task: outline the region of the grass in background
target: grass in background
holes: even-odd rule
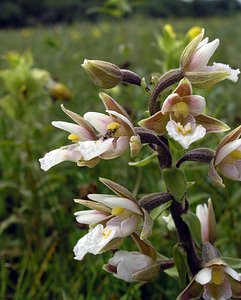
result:
[[[98,182],[98,176],[109,178],[126,186],[131,190],[137,189],[140,195],[161,190],[162,186],[156,166],[150,165],[145,170],[128,167],[128,155],[112,161],[102,162],[94,169],[77,168],[73,163],[67,162],[57,166],[46,173],[39,170],[38,159],[48,151],[66,143],[66,134],[51,126],[51,120],[67,120],[60,108],[60,102],[48,103],[46,99],[42,99],[42,111],[33,113],[31,119],[39,124],[39,130],[30,139],[31,150],[30,169],[34,173],[35,183],[31,179],[31,173],[26,179],[26,165],[16,164],[15,156],[21,155],[21,149],[13,140],[19,133],[1,112],[0,173],[2,178],[0,189],[0,299],[21,299],[105,300],[174,299],[178,292],[178,285],[176,281],[162,274],[159,280],[146,285],[128,284],[112,277],[100,269],[112,254],[108,253],[99,256],[87,255],[83,262],[74,261],[72,250],[76,242],[86,231],[86,227],[77,224],[73,216],[73,212],[83,208],[73,203],[73,199],[92,191],[107,192]],[[57,79],[65,83],[71,90],[74,98],[64,106],[82,115],[87,111],[105,111],[98,96],[99,89],[93,85],[81,67],[84,58],[108,60],[118,65],[127,65],[142,76],[148,76],[151,72],[160,71],[155,59],[161,59],[161,54],[156,44],[155,34],[161,31],[165,21],[139,18],[111,23],[103,22],[95,24],[86,23],[63,26],[33,28],[0,31],[1,55],[10,50],[23,51],[31,49],[37,67],[48,70]],[[240,232],[241,225],[240,216],[241,211],[240,202],[241,193],[239,183],[228,182],[226,190],[222,191],[211,186],[207,178],[207,166],[190,164],[185,167],[190,181],[197,181],[190,191],[191,201],[196,204],[205,201],[211,196],[217,213],[218,229],[220,233],[219,246],[224,255],[238,257],[241,247]],[[177,32],[184,34],[191,26],[198,25],[206,28],[206,34],[211,40],[219,36],[221,45],[214,58],[218,62],[228,63],[233,67],[239,67],[241,59],[241,45],[239,24],[241,15],[229,19],[169,20]],[[205,95],[210,112],[225,121],[233,128],[240,123],[241,93],[240,83],[234,84],[228,81],[214,87],[211,91],[198,91]],[[122,86],[113,92],[113,97],[129,110],[135,122],[141,118],[147,106],[147,97],[135,86]],[[171,257],[171,246],[176,238],[175,232],[168,232],[164,224],[156,224],[152,240],[161,253]],[[206,146],[215,148],[219,139],[213,135],[212,139],[206,138]],[[123,247],[133,247],[128,239]],[[5,67],[3,59],[0,63],[1,68]],[[10,143],[7,131],[11,132]]]

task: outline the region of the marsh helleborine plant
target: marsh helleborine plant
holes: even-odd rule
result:
[[[102,88],[109,89],[122,82],[136,85],[144,89],[149,95],[149,116],[139,121],[139,127],[134,127],[131,118],[122,106],[107,93],[100,93],[100,97],[105,107],[105,113],[88,112],[82,117],[62,106],[62,110],[75,122],[52,121],[52,125],[69,133],[70,144],[51,151],[40,159],[41,168],[45,171],[63,161],[71,161],[82,167],[94,167],[102,160],[108,160],[116,158],[129,150],[132,158],[137,155],[143,146],[149,146],[153,154],[147,161],[158,159],[167,191],[147,194],[138,201],[134,195],[123,186],[108,179],[100,178],[101,182],[111,190],[114,194],[89,194],[87,199],[76,199],[74,201],[91,209],[75,212],[76,222],[89,225],[89,232],[79,239],[74,249],[75,259],[81,261],[88,252],[95,255],[111,250],[118,250],[102,268],[117,278],[130,282],[136,281],[147,282],[156,278],[168,268],[175,267],[183,284],[183,276],[187,278],[186,284],[177,299],[182,300],[194,299],[217,300],[235,298],[241,299],[241,276],[224,261],[215,245],[216,237],[216,225],[214,209],[210,198],[207,204],[197,206],[195,214],[190,212],[186,193],[188,186],[185,174],[181,167],[184,162],[193,161],[209,164],[209,178],[219,188],[225,188],[222,177],[241,182],[241,126],[237,127],[223,138],[216,150],[205,148],[196,148],[181,153],[176,163],[174,163],[169,140],[175,141],[185,150],[209,133],[215,134],[229,130],[229,126],[217,119],[204,113],[209,100],[193,92],[193,88],[209,88],[226,78],[236,83],[240,72],[222,63],[207,64],[219,45],[218,39],[208,43],[208,38],[204,38],[204,30],[195,29],[190,42],[186,46],[181,55],[179,68],[171,70],[161,76],[152,89],[144,84],[144,80],[137,74],[129,70],[124,70],[109,62],[85,59],[82,65],[95,84]],[[163,259],[148,239],[151,237],[154,221],[149,213],[161,206],[170,214],[168,218],[176,229],[178,237],[178,245],[174,246],[173,257]],[[137,247],[137,251],[120,250],[121,245],[126,236],[131,236]],[[175,84],[177,85],[165,100],[160,97],[161,92]],[[180,264],[180,253],[184,253],[187,260],[186,268]],[[175,38],[169,24],[168,32]],[[194,231],[189,224],[196,224]],[[179,255],[174,254],[181,249]]]

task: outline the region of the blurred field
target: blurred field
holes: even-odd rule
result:
[[[51,120],[67,120],[60,108],[60,102],[52,102],[45,98],[37,100],[41,102],[39,111],[29,109],[29,117],[24,126],[9,119],[0,110],[0,172],[1,176],[0,189],[0,299],[21,299],[106,300],[173,299],[178,291],[178,283],[164,274],[158,281],[142,286],[138,284],[127,284],[102,271],[101,267],[112,254],[108,253],[96,257],[89,254],[83,262],[74,261],[72,250],[76,242],[86,231],[85,226],[78,226],[72,213],[82,208],[72,201],[89,192],[108,192],[98,182],[98,176],[109,178],[141,194],[159,191],[163,188],[158,169],[154,163],[143,169],[128,167],[129,155],[113,161],[102,162],[94,169],[79,168],[72,163],[65,162],[46,172],[39,170],[38,159],[51,149],[67,144],[66,134],[51,126]],[[103,22],[94,24],[86,23],[63,26],[31,28],[0,31],[1,56],[11,50],[22,52],[28,49],[32,51],[36,67],[48,70],[54,77],[67,85],[71,90],[73,97],[65,106],[81,115],[88,111],[104,111],[98,95],[100,90],[93,85],[81,67],[84,58],[108,60],[118,65],[129,65],[131,69],[148,79],[151,72],[159,72],[156,60],[161,59],[161,54],[156,44],[155,34],[162,31],[163,20],[136,18],[127,21]],[[219,237],[217,245],[224,255],[237,257],[241,254],[240,220],[241,206],[240,202],[241,192],[239,183],[227,182],[227,190],[219,190],[212,186],[207,178],[207,165],[187,164],[186,169],[189,181],[197,181],[190,191],[190,199],[193,204],[201,203],[212,197],[217,214]],[[221,44],[215,56],[215,61],[229,64],[234,68],[240,67],[241,57],[241,48],[240,29],[241,15],[228,19],[168,20],[180,35],[184,34],[191,26],[198,25],[206,28],[206,34],[211,39],[220,38]],[[219,84],[210,91],[196,91],[205,95],[208,105],[209,113],[225,121],[233,128],[241,123],[241,83],[226,82]],[[146,111],[147,97],[135,86],[122,86],[112,92],[114,97],[129,110],[136,124]],[[175,232],[169,232],[164,224],[156,225],[152,240],[154,244],[164,255],[171,256],[171,246],[176,239]],[[205,139],[201,146],[215,148],[220,138],[214,136]],[[124,246],[135,249],[128,239]],[[5,61],[0,60],[0,69],[5,68]],[[20,138],[23,134],[26,138],[24,143]],[[35,129],[32,132],[31,123]]]

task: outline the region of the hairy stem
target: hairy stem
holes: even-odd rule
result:
[[[137,74],[129,70],[123,69],[121,69],[122,77],[122,82],[126,82],[127,83],[136,85],[140,86],[141,84],[141,77]]]
[[[179,238],[179,240],[182,244],[187,254],[188,265],[189,265],[191,272],[193,276],[200,270],[201,266],[201,260],[197,252],[192,239],[190,231],[186,223],[182,220],[181,215],[186,211],[187,207],[184,207],[183,207],[181,203],[176,201],[177,200],[173,200],[170,208],[171,214],[175,224]],[[187,206],[188,203],[186,201],[186,206]]]
[[[168,168],[172,166],[172,157],[169,148],[168,144],[165,138],[161,136],[162,137],[155,135],[155,133],[150,130],[138,127],[134,127],[136,132],[140,137],[141,141],[141,143],[146,143],[155,145],[155,149],[158,153],[158,157],[161,169],[166,168]]]
[[[157,84],[149,100],[149,107],[150,115],[152,115],[156,113],[159,110],[157,104],[157,100],[161,92],[171,85],[175,83],[180,81],[184,76],[184,74],[182,70],[180,69],[173,69],[162,75]]]

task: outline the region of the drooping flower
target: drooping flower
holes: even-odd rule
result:
[[[90,231],[78,241],[75,247],[74,246],[75,259],[82,260],[87,253],[91,253],[95,255],[110,249],[118,247],[122,239],[130,235],[137,230],[138,227],[143,223],[142,227],[141,238],[145,239],[150,234],[152,226],[152,221],[148,213],[144,209],[139,206],[137,201],[130,192],[118,184],[109,180],[101,178],[101,182],[114,191],[116,195],[102,194],[89,194],[88,196],[89,200],[75,200],[76,202],[85,205],[93,210],[81,211],[75,213],[76,219],[79,223],[90,225]]]
[[[187,149],[193,142],[204,137],[206,133],[211,132],[216,133],[225,131],[229,129],[227,125],[220,121],[207,115],[203,114],[206,105],[205,100],[202,96],[196,95],[192,95],[192,87],[188,79],[184,78],[179,84],[172,94],[169,95],[164,102],[160,111],[148,118],[140,121],[139,124],[144,127],[153,130],[161,135],[165,134],[166,132],[175,140],[181,144],[183,148]]]
[[[214,258],[206,263],[203,268],[195,275],[193,279],[183,292],[178,296],[177,300],[181,300],[200,299],[201,297],[206,300],[226,300],[232,297],[239,299],[241,299],[241,281],[238,273],[228,266],[224,261],[219,258]]]
[[[136,251],[131,252],[125,251],[117,251],[114,255],[109,261],[103,268],[108,272],[113,274],[114,277],[121,279],[127,282],[132,282],[137,281],[134,277],[138,277],[138,273],[142,272],[142,274],[146,271],[148,275],[150,267],[153,266],[154,262],[152,258],[146,255]]]
[[[221,187],[225,187],[222,179],[219,175],[218,172],[229,179],[237,181],[241,181],[241,141],[240,137],[241,133],[241,126],[239,126],[223,138],[223,139],[218,146],[214,157],[210,164],[209,172],[209,176],[214,183]]]
[[[130,146],[132,156],[137,154],[141,146],[140,140],[136,133],[128,115],[125,111],[116,101],[106,94],[101,93],[100,96],[106,108],[108,115],[95,112],[88,112],[82,117],[75,113],[65,109],[63,105],[61,106],[64,112],[78,124],[59,121],[52,122],[52,125],[70,133],[68,137],[73,143],[72,145],[64,146],[49,152],[44,157],[40,159],[41,168],[45,171],[57,164],[64,161],[71,161],[76,162],[78,166],[84,166],[93,167],[99,163],[100,159],[113,159],[123,154],[128,148]],[[133,144],[133,138],[135,142]]]
[[[216,238],[216,223],[215,216],[211,199],[208,200],[208,205],[206,204],[201,205],[201,204],[196,207],[196,214],[200,222],[201,226],[201,233],[202,243],[209,243],[213,244],[215,242]]]
[[[193,86],[201,88],[208,88],[220,81],[224,80],[226,78],[234,82],[237,82],[238,76],[240,73],[239,69],[234,70],[228,65],[220,63],[215,63],[214,62],[212,66],[208,66],[208,62],[216,50],[219,45],[219,39],[216,39],[210,43],[208,37],[203,40],[204,32],[204,28],[200,34],[189,43],[184,50],[181,57],[180,66],[184,73],[184,76],[190,80]]]

